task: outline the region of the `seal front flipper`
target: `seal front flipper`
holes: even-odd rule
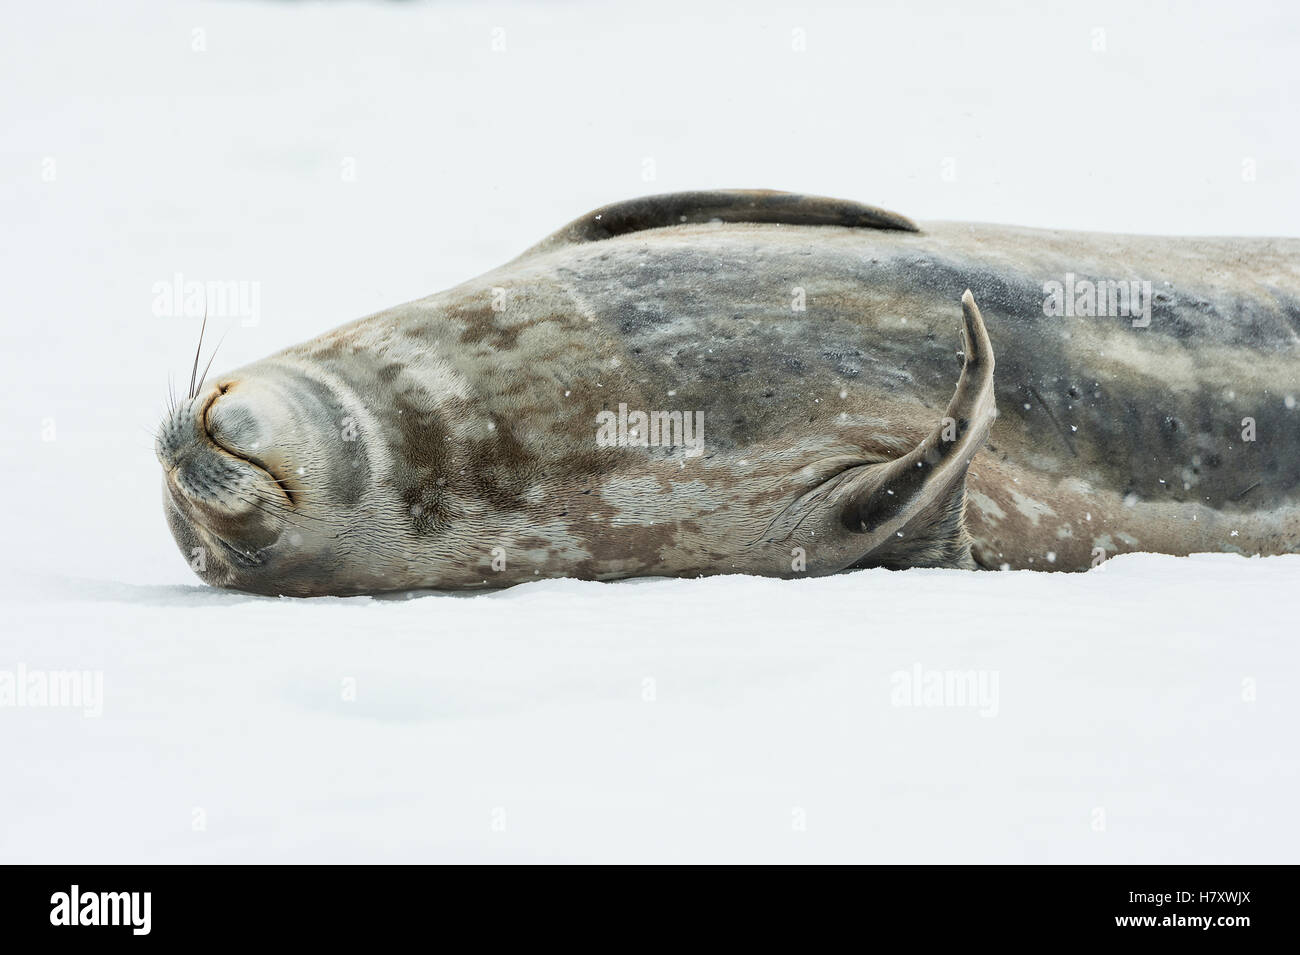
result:
[[[879,208],[845,200],[771,190],[719,190],[715,191],[692,191],[648,196],[607,205],[578,218],[524,252],[516,261],[564,247],[657,228],[717,221],[728,223],[766,223],[800,225],[821,225],[917,232],[919,228],[907,217]]]
[[[841,517],[845,529],[871,538],[863,564],[873,566],[910,567],[922,566],[975,567],[965,523],[966,475],[972,458],[983,445],[996,414],[994,395],[994,356],[984,323],[970,290],[962,296],[965,349],[963,369],[954,394],[940,423],[910,453],[890,462],[865,467],[863,474],[846,486]]]
[[[966,476],[972,458],[983,445],[996,414],[993,383],[994,359],[987,331],[970,290],[962,296],[965,354],[962,372],[945,414],[932,431],[907,454],[885,462],[851,465],[804,494],[777,517],[765,538],[770,542],[800,541],[809,548],[830,549],[832,556],[823,567],[976,567],[965,522]]]

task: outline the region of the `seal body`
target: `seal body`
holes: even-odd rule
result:
[[[1125,551],[1281,553],[1300,551],[1300,242],[1288,239],[1165,239],[911,221],[859,204],[760,191],[655,196],[596,210],[499,269],[457,287],[347,325],[215,380],[168,416],[159,443],[166,513],[184,553],[210,583],[272,594],[348,594],[400,589],[494,587],[555,575],[595,579],[740,573],[798,577],[864,566],[1083,569]]]

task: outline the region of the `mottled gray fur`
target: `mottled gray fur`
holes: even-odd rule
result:
[[[353,323],[219,378],[165,420],[157,451],[165,469],[164,507],[180,547],[210,583],[272,594],[354,593],[420,587],[474,588],[554,576],[608,579],[637,575],[822,574],[859,566],[1084,569],[1120,551],[1282,553],[1300,551],[1300,243],[1290,239],[1184,239],[1065,233],[973,224],[924,223],[854,203],[763,191],[656,196],[596,210],[499,269],[452,289]],[[1138,328],[1129,316],[1063,317],[1044,314],[1044,284],[1065,278],[1151,283],[1150,325]],[[598,419],[620,411],[703,413],[703,450],[598,442]]]

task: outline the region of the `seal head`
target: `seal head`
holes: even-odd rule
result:
[[[292,368],[258,364],[222,378],[171,408],[157,436],[155,451],[164,471],[163,494],[166,519],[182,552],[198,575],[210,584],[261,593],[286,593],[300,568],[308,567],[317,585],[342,527],[329,515],[338,513],[339,481],[327,464],[340,438],[334,423],[335,401],[327,388]]]

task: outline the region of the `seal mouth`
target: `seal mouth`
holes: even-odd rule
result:
[[[221,550],[232,563],[241,568],[250,570],[262,566],[265,562],[265,558],[261,550],[250,550],[239,547],[219,535],[213,535]]]
[[[289,485],[288,480],[265,461],[247,452],[232,448],[223,443],[214,436],[209,426],[208,419],[210,410],[217,400],[230,390],[232,384],[224,383],[216,387],[201,409],[198,414],[201,432],[210,444],[219,451],[243,462],[264,474],[270,482],[278,488],[290,506],[294,507],[297,503],[296,495]]]

